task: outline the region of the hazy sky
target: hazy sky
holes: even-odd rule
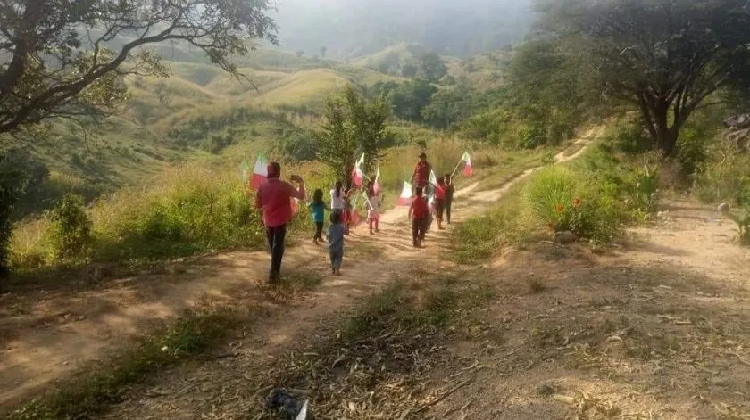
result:
[[[453,53],[467,49],[463,46],[468,43],[472,52],[483,49],[482,45],[494,45],[514,42],[525,34],[527,23],[531,21],[530,0],[276,0],[279,13],[272,15],[279,25],[279,36],[283,48],[309,51],[318,50],[322,44],[328,46],[331,54],[339,57],[376,50],[384,45],[400,42],[427,44],[431,47]]]

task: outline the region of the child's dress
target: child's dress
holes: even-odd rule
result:
[[[380,199],[378,195],[374,195],[368,199],[368,222],[374,222],[379,220],[379,211]]]
[[[344,252],[344,244],[345,228],[343,224],[333,224],[329,226],[328,234],[329,236],[329,253],[332,269],[338,270],[342,264]]]

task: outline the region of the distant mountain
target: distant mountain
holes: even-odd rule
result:
[[[346,58],[377,52],[390,45],[401,43],[414,43],[423,45],[440,53],[463,57],[500,48],[505,45],[517,43],[524,37],[535,18],[530,5],[530,0],[465,0],[461,1],[429,0],[279,0],[278,13],[273,15],[280,27],[279,34],[282,48],[293,51],[300,50],[309,55],[320,55],[322,46],[326,47],[327,57]]]

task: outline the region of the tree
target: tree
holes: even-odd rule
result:
[[[587,117],[592,116],[602,108],[599,92],[603,83],[598,77],[597,71],[585,57],[562,53],[557,40],[540,39],[528,42],[517,48],[510,66],[509,78],[510,82],[508,100],[515,114],[534,132],[539,134],[532,147],[542,143],[558,143]]]
[[[159,56],[144,47],[165,42],[191,45],[203,51],[212,63],[235,75],[239,74],[237,68],[231,61],[231,56],[245,54],[254,47],[247,40],[264,38],[276,44],[275,23],[264,14],[271,8],[269,0],[232,1],[210,0],[121,0],[116,2],[105,0],[71,1],[12,0],[0,2],[0,57],[4,60],[0,64],[0,133],[8,132],[22,126],[51,118],[75,116],[108,109],[126,98],[126,89],[121,77],[127,75],[167,75]]]
[[[402,70],[402,76],[407,78],[411,78],[415,77],[418,71],[418,69],[416,65],[412,63],[407,63],[403,65]]]
[[[433,95],[429,104],[422,111],[422,115],[425,121],[431,125],[438,128],[447,129],[453,124],[462,120],[468,115],[470,109],[471,101],[470,96],[466,90],[457,88],[444,89],[438,91]]]
[[[430,102],[431,98],[437,91],[437,87],[422,79],[407,80],[401,84],[392,81],[384,82],[379,82],[373,85],[372,89],[376,97],[381,96],[387,100],[391,104],[394,113],[397,117],[408,120],[418,122],[423,122],[422,111]]]
[[[709,103],[708,99],[718,90],[750,71],[750,13],[746,0],[709,0],[701,1],[679,0],[616,0],[604,2],[593,2],[589,0],[562,0],[546,4],[543,8],[542,29],[546,30],[543,37],[556,40],[561,52],[577,56],[585,56],[595,67],[604,87],[602,94],[628,102],[639,109],[648,131],[655,145],[667,156],[675,152],[680,130],[693,112]]]
[[[0,155],[0,280],[4,280],[10,272],[9,265],[9,248],[12,230],[12,219],[14,208],[19,198],[44,182],[49,177],[49,170],[35,159],[28,153],[22,151],[11,151]]]
[[[447,68],[445,63],[439,55],[435,53],[427,53],[420,58],[419,71],[420,76],[426,80],[435,82],[444,77],[447,73]]]
[[[317,134],[318,142],[318,155],[319,159],[329,165],[339,179],[351,185],[351,174],[353,170],[355,161],[364,153],[365,159],[363,170],[368,172],[372,169],[374,162],[382,157],[384,149],[391,144],[392,138],[387,131],[386,127],[390,117],[390,110],[386,102],[379,97],[369,103],[349,85],[344,92],[343,98],[332,99],[327,102],[321,131]]]
[[[298,50],[295,52],[295,56],[298,58],[302,58],[304,56],[305,52],[304,50]]]
[[[324,59],[326,59],[325,58],[328,48],[324,45],[320,47],[320,57]]]

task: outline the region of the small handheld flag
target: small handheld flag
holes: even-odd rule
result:
[[[354,168],[352,172],[352,179],[355,186],[362,186],[363,180],[363,175],[362,166],[364,162],[364,152],[360,159],[355,162]]]
[[[462,156],[462,160],[464,163],[464,167],[462,173],[463,177],[471,177],[472,175],[472,164],[470,155],[468,152],[464,152]]]
[[[375,195],[379,195],[380,193],[381,188],[379,182],[380,174],[379,165],[378,167],[374,181],[373,186],[373,192]]]
[[[268,163],[267,160],[263,154],[259,154],[259,155],[255,162],[253,170],[252,186],[255,190],[262,184],[267,181],[268,177],[268,171],[267,167]]]
[[[404,206],[405,206],[409,205],[412,197],[412,185],[409,183],[405,181],[403,189],[399,199],[399,205]]]
[[[291,211],[293,216],[296,215],[298,207],[297,203],[297,199],[293,197],[291,197],[290,200],[290,205]]]

